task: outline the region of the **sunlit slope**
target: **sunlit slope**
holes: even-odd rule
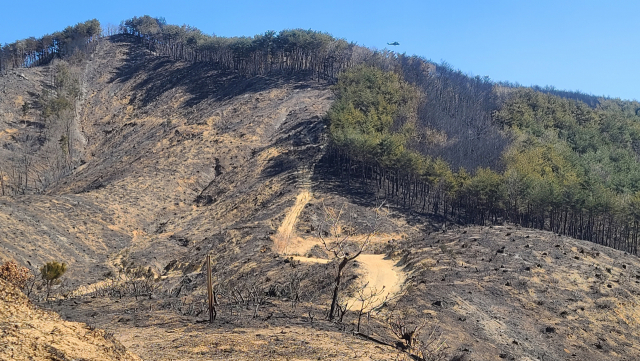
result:
[[[30,304],[26,296],[9,283],[0,279],[0,326],[3,331],[0,346],[0,360],[47,360],[92,359],[130,361],[140,360],[140,358],[130,353],[117,341],[103,330],[99,330],[80,323],[63,321],[57,314],[39,309]]]
[[[70,175],[46,189],[46,195],[6,197],[0,211],[2,222],[0,245],[4,258],[15,258],[26,265],[28,260],[35,267],[50,259],[71,262],[71,274],[81,279],[90,274],[87,270],[97,268],[101,273],[92,273],[92,281],[111,267],[122,250],[139,255],[139,262],[161,269],[168,263],[188,251],[190,243],[227,230],[231,225],[255,222],[252,218],[259,212],[270,214],[261,218],[267,231],[270,227],[271,207],[283,207],[300,167],[320,152],[322,121],[332,99],[327,85],[298,80],[294,77],[263,78],[259,77],[248,79],[214,71],[205,66],[159,58],[124,36],[103,41],[84,69],[83,82],[86,92],[77,118],[84,140],[82,162]]]

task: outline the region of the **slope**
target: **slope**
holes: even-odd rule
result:
[[[76,121],[86,143],[80,150],[83,161],[67,176],[47,188],[46,194],[3,197],[0,205],[0,246],[0,255],[36,267],[51,258],[70,262],[71,272],[58,293],[70,292],[83,284],[83,292],[48,305],[66,318],[84,321],[106,329],[130,349],[148,359],[297,359],[320,358],[391,359],[405,354],[389,345],[399,342],[385,326],[385,318],[401,314],[409,324],[426,321],[429,328],[442,333],[451,354],[461,353],[474,360],[565,358],[615,360],[637,358],[636,278],[640,265],[636,258],[600,246],[542,232],[509,226],[491,228],[446,226],[444,220],[392,207],[372,247],[346,272],[343,293],[349,299],[354,288],[380,270],[380,285],[397,285],[395,300],[380,307],[362,329],[380,345],[350,334],[357,319],[348,311],[341,323],[324,322],[334,266],[311,235],[322,214],[322,205],[349,207],[354,228],[364,224],[374,208],[373,194],[353,180],[349,185],[333,174],[329,157],[323,158],[326,142],[323,118],[334,99],[327,85],[288,74],[245,78],[231,72],[219,72],[207,64],[177,61],[156,56],[131,36],[121,35],[103,40],[83,74],[86,94]],[[149,294],[116,296],[102,286],[123,260],[153,269],[159,287]],[[213,257],[219,301],[218,318],[212,325],[204,323],[205,278],[202,265],[207,254]],[[300,301],[291,290],[298,280]]]
[[[208,70],[203,66],[157,58],[124,35],[102,43],[83,73],[86,95],[77,121],[86,141],[81,165],[59,183],[48,187],[46,196],[29,195],[4,198],[1,212],[7,226],[2,228],[2,258],[13,258],[34,267],[53,258],[67,260],[75,281],[81,274],[84,282],[91,282],[113,267],[106,257],[118,258],[117,253],[128,247],[141,250],[142,263],[151,264],[159,270],[185,250],[191,239],[200,240],[239,221],[253,209],[262,209],[266,203],[279,200],[275,196],[285,193],[300,162],[296,150],[301,149],[300,159],[316,153],[322,124],[317,122],[329,106],[330,94],[326,87],[290,78],[245,78]],[[14,82],[8,92],[28,98],[28,88]],[[226,193],[225,200],[212,207],[198,207],[194,200],[199,199],[201,204],[213,203]],[[35,78],[35,73],[47,71],[35,68],[25,70],[26,77]],[[11,242],[24,237],[32,239],[25,242]],[[217,219],[215,224],[203,220]],[[91,270],[102,263],[97,272]],[[17,126],[17,119],[9,123]]]
[[[23,294],[12,285],[1,279],[0,281],[0,360],[49,360],[92,359],[129,361],[141,360],[140,358],[130,353],[108,333],[79,323],[63,321],[60,317],[52,312],[45,311],[33,306]]]
[[[295,204],[288,210],[284,219],[273,238],[274,242],[274,248],[277,252],[286,256],[291,254],[293,259],[301,262],[326,264],[332,260],[324,258],[319,258],[311,256],[303,257],[298,255],[308,255],[314,246],[319,247],[323,242],[317,237],[298,237],[295,233],[295,227],[299,216],[304,208],[313,197],[308,189],[303,189],[297,196]],[[385,299],[394,297],[400,292],[405,279],[403,272],[396,266],[394,261],[387,258],[382,254],[362,254],[356,260],[361,267],[358,272],[360,281],[365,286],[362,291],[367,292],[379,293],[379,301],[370,305],[369,310],[381,304]],[[369,239],[372,246],[381,243],[386,243],[398,235],[380,234],[372,234]],[[359,302],[355,297],[346,302],[353,304]],[[360,237],[354,236],[354,240]]]

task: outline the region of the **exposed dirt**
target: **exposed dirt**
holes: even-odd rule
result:
[[[364,291],[371,290],[380,291],[384,289],[379,296],[380,302],[372,304],[372,308],[378,306],[384,299],[395,297],[402,289],[405,279],[405,275],[401,268],[396,266],[397,262],[387,258],[383,255],[362,254],[357,260],[361,266],[361,271],[364,276],[361,282],[367,285]]]
[[[104,42],[84,68],[85,96],[78,117],[78,137],[86,140],[78,154],[83,159],[70,175],[48,187],[45,193],[0,197],[0,260],[13,259],[33,269],[52,259],[68,262],[70,269],[51,304],[41,303],[67,318],[105,329],[132,351],[148,360],[279,359],[401,359],[407,355],[392,346],[398,341],[384,324],[390,315],[404,316],[410,325],[428,321],[423,338],[433,329],[441,332],[452,355],[461,354],[468,360],[634,360],[640,357],[639,301],[640,263],[637,258],[593,244],[538,231],[511,227],[456,227],[441,231],[444,221],[390,207],[369,249],[345,272],[344,296],[353,300],[353,287],[368,282],[396,296],[378,307],[361,331],[382,343],[353,335],[357,316],[349,311],[340,324],[325,321],[334,269],[312,228],[322,218],[324,205],[349,208],[347,228],[364,229],[376,205],[372,193],[357,184],[349,186],[331,174],[331,165],[321,160],[326,143],[323,118],[333,99],[328,86],[287,75],[246,79],[212,70],[210,66],[158,58],[123,35]],[[21,105],[37,96],[50,74],[45,66],[0,78],[0,163],[19,157],[25,136],[37,134],[42,124],[35,109],[22,114]],[[108,293],[107,273],[125,261],[151,269],[158,278],[156,291],[137,297]],[[214,258],[215,288],[220,291],[218,317],[212,325],[206,322],[203,262],[208,253]],[[299,303],[289,288],[300,275]],[[84,336],[86,331],[77,325],[75,334]],[[256,302],[247,295],[258,289]]]
[[[30,303],[26,296],[12,285],[0,279],[0,360],[62,360],[79,359],[133,361],[141,359],[127,351],[112,335],[80,323],[64,321],[55,313],[41,310]]]
[[[294,234],[294,228],[300,214],[311,198],[311,194],[308,189],[304,189],[297,196],[295,204],[287,212],[283,221],[274,237],[274,247],[277,252],[284,254],[299,253],[303,253],[312,247],[307,245],[313,241],[306,241],[299,238]]]
[[[0,236],[3,250],[0,254],[0,260],[14,259],[34,270],[41,265],[52,260],[63,261],[69,265],[69,273],[65,283],[68,287],[76,287],[84,283],[97,281],[113,267],[106,262],[108,254],[114,254],[130,245],[131,238],[127,232],[114,226],[113,220],[103,207],[95,204],[82,195],[70,195],[53,197],[36,195],[7,198],[0,199]]]
[[[116,331],[118,340],[130,350],[146,360],[252,360],[256,359],[275,360],[312,360],[325,359],[348,360],[394,360],[401,352],[391,347],[380,345],[359,337],[342,332],[321,318],[311,323],[308,318],[301,317],[284,305],[269,308],[270,311],[260,312],[260,317],[253,319],[239,310],[240,314],[229,315],[226,310],[213,325],[206,322],[197,322],[195,318],[181,315],[174,310],[161,309],[155,300],[142,300],[124,299],[117,302],[95,298],[89,303],[54,305],[62,314],[71,317],[90,320],[99,327]]]
[[[420,316],[441,327],[448,336],[450,347],[473,351],[470,355],[497,355],[510,360],[565,359],[588,360],[636,360],[639,354],[640,316],[637,306],[640,301],[640,263],[638,258],[619,251],[541,231],[503,226],[489,227],[471,227],[430,234],[423,239],[413,243],[410,250],[402,251],[405,269],[411,270],[406,295],[398,301],[397,309],[417,309]]]
[[[375,308],[385,300],[393,297],[401,291],[405,278],[404,274],[400,268],[396,266],[396,261],[390,259],[382,254],[362,254],[357,258],[359,279],[360,284],[367,285],[363,289],[365,293],[379,294],[378,301],[370,305],[369,309]],[[322,246],[322,241],[317,237],[300,237],[295,234],[296,223],[305,206],[312,200],[312,196],[308,189],[304,189],[298,194],[295,204],[287,212],[283,221],[274,237],[274,246],[276,251],[285,256],[293,255],[295,260],[307,263],[317,263],[326,264],[332,260],[310,256],[303,257],[297,256],[303,254],[307,255],[312,248]],[[365,238],[373,245],[381,243],[386,243],[398,235],[376,234],[366,235],[355,235],[351,237],[356,243],[363,243]],[[351,298],[347,302],[353,305],[359,301],[355,298]]]

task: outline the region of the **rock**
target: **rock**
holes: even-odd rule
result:
[[[442,300],[438,300],[434,302],[433,301],[432,305],[444,308],[447,308],[452,307],[456,305],[456,302],[454,301]]]

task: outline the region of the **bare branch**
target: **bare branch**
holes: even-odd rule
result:
[[[364,237],[360,240],[354,240],[355,231],[345,231],[342,226],[341,221],[346,212],[346,205],[343,204],[338,210],[327,206],[323,203],[324,219],[317,228],[317,232],[323,246],[329,253],[333,254],[333,258],[337,261],[337,268],[331,306],[328,317],[331,321],[335,316],[337,310],[339,313],[342,308],[338,303],[338,295],[340,286],[342,279],[342,272],[349,262],[353,261],[366,250],[377,230],[381,216],[383,204],[380,204],[375,210],[375,214],[372,220],[366,222],[368,228]],[[350,226],[352,222],[348,222],[346,225]],[[333,243],[328,240],[333,238]]]

